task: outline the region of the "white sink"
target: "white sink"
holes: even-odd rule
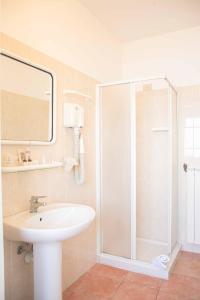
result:
[[[23,241],[32,243],[39,242],[53,242],[65,240],[70,238],[78,234],[86,228],[91,223],[95,216],[95,212],[91,207],[83,205],[73,204],[60,203],[56,204],[50,204],[44,207],[39,208],[38,213],[31,213],[27,211],[8,217],[4,218],[4,234],[7,239],[14,241]]]
[[[33,243],[34,261],[34,300],[62,300],[62,280],[61,276],[62,272],[62,256],[61,241],[68,239],[78,234],[88,227],[95,217],[95,212],[91,207],[77,204],[58,203],[56,204],[50,204],[44,207],[39,208],[38,213],[30,213],[27,211],[8,217],[4,218],[4,235],[8,240],[17,241],[23,241]]]

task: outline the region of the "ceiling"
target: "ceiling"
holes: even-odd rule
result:
[[[124,42],[128,42],[146,37],[184,29],[200,25],[200,0],[80,0],[80,2],[88,8],[99,20],[110,31],[115,35],[117,39]]]

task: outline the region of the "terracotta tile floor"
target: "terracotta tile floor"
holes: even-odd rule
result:
[[[163,280],[148,276],[122,270],[103,265],[97,264],[82,276],[63,293],[63,300],[200,300],[200,254],[195,254],[187,252],[182,252],[178,258],[174,269],[169,280]]]

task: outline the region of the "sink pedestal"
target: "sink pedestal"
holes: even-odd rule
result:
[[[50,243],[34,243],[33,247],[34,263],[34,300],[62,300],[62,250],[60,242],[54,242]]]
[[[62,300],[62,241],[67,240],[79,234],[87,228],[93,220],[95,216],[95,212],[91,207],[79,204],[61,203],[52,203],[40,209],[38,213],[30,214],[29,210],[4,218],[4,234],[7,239],[13,241],[25,241],[23,242],[33,243],[34,267],[34,300]]]

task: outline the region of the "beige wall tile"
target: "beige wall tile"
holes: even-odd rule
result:
[[[40,160],[45,156],[47,160],[61,160],[65,157],[73,155],[73,133],[71,129],[62,128],[62,108],[64,102],[76,102],[84,106],[85,112],[85,125],[83,130],[85,147],[85,183],[79,186],[74,183],[73,173],[66,173],[62,168],[29,172],[8,174],[3,174],[3,205],[4,217],[28,209],[30,196],[40,194],[48,196],[48,201],[53,202],[65,202],[82,203],[90,205],[95,208],[95,91],[96,81],[49,57],[5,35],[2,36],[3,48],[22,58],[30,60],[34,64],[38,64],[53,71],[56,75],[57,87],[57,117],[56,132],[57,136],[56,143],[50,146],[30,146],[33,159]],[[87,231],[72,239],[63,243],[63,290],[96,262],[96,227],[94,223]],[[31,300],[33,296],[32,264],[27,266],[24,262],[23,257],[16,255],[16,251],[17,243],[5,242],[5,264],[7,300]],[[79,97],[71,96],[67,97],[62,95],[63,88],[72,88],[80,90],[92,96],[92,101],[88,102]],[[4,145],[2,148],[2,155],[4,162],[9,153],[15,160],[17,149],[25,149],[27,146],[19,145]]]

